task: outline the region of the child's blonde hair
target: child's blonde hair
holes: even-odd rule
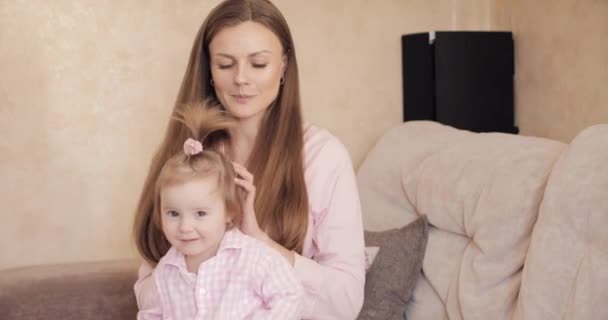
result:
[[[216,186],[223,198],[227,214],[231,219],[230,227],[239,226],[241,221],[241,210],[234,180],[236,176],[232,163],[223,154],[223,143],[213,143],[224,139],[216,139],[220,136],[228,136],[227,129],[233,125],[234,121],[219,108],[208,101],[201,103],[184,105],[174,116],[172,120],[182,122],[190,131],[191,138],[203,145],[203,151],[193,154],[182,150],[167,160],[163,166],[155,182],[153,208],[148,215],[137,216],[134,225],[134,235],[138,250],[143,257],[150,262],[157,263],[156,257],[164,255],[171,246],[162,231],[160,207],[160,193],[164,187],[178,184],[182,184],[199,179],[216,179]]]

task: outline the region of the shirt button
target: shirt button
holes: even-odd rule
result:
[[[201,288],[200,290],[200,294],[202,295],[206,295],[207,291],[205,289]]]

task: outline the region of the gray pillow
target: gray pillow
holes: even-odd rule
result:
[[[377,232],[365,231],[365,247],[380,247],[378,252],[366,275],[364,304],[357,320],[363,320],[380,319],[384,320],[403,319],[406,308],[421,273],[422,265],[428,237],[428,225],[426,216],[422,216],[413,222],[401,228]]]

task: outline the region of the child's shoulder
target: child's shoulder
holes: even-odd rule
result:
[[[178,251],[175,247],[171,246],[167,251],[161,258],[158,263],[159,265],[162,264],[177,264],[183,262],[185,263],[185,258],[183,254]]]
[[[231,235],[230,236],[237,239],[241,244],[241,253],[242,257],[262,265],[270,265],[278,263],[287,262],[276,250],[272,248],[262,241],[243,233],[238,228],[230,231]]]
[[[235,244],[235,247],[240,247],[244,251],[252,253],[258,252],[262,253],[266,253],[270,248],[264,243],[262,241],[255,238],[244,233],[237,228],[234,228],[226,232],[225,237],[228,237],[228,241],[230,241]]]
[[[154,269],[154,273],[163,273],[177,269],[187,269],[186,265],[185,256],[176,249],[174,247],[170,247],[168,251],[161,258]]]

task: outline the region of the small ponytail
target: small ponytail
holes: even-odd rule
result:
[[[209,99],[200,103],[191,103],[183,105],[176,110],[172,120],[182,123],[190,132],[191,138],[200,142],[205,150],[212,149],[217,149],[220,142],[227,143],[229,139],[228,129],[235,125],[234,119],[218,104]]]

